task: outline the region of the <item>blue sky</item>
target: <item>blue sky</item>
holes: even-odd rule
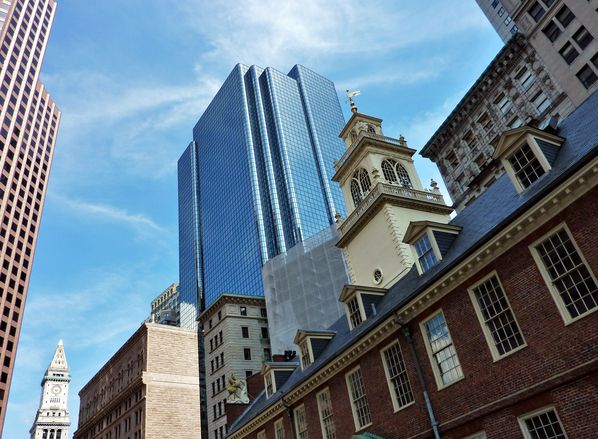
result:
[[[326,0],[287,1],[277,0],[175,0],[60,0],[43,68],[42,79],[63,113],[28,295],[4,432],[5,439],[27,438],[39,400],[39,384],[59,338],[63,338],[72,376],[69,402],[74,432],[77,424],[78,391],[133,332],[148,314],[150,299],[178,278],[178,255],[176,161],[191,138],[191,128],[236,62],[275,67],[285,72],[298,62],[334,80],[340,93],[347,87],[363,91],[358,100],[360,111],[384,118],[385,134],[397,137],[402,132],[411,146],[419,150],[503,45],[473,0],[396,0],[392,1]],[[423,182],[441,178],[433,164],[421,158],[417,162]]]

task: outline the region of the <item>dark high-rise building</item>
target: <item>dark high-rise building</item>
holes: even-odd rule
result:
[[[0,318],[0,437],[2,432],[17,346],[40,222],[60,117],[59,111],[38,78],[56,8],[55,0],[0,0],[0,198],[0,306],[3,311]]]
[[[334,161],[342,156],[345,147],[338,137],[344,122],[335,87],[331,81],[297,64],[287,75],[271,68],[250,67],[239,64],[232,71],[194,128],[192,142],[179,159],[179,207],[181,324],[183,324],[183,302],[189,298],[197,298],[199,309],[205,309],[223,293],[263,296],[261,269],[263,263],[332,224],[336,213],[343,215],[345,211],[340,187],[330,181],[334,171]]]

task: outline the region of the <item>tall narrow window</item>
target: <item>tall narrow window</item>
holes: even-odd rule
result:
[[[353,414],[356,430],[357,431],[371,424],[371,419],[368,401],[366,395],[361,371],[359,367],[358,367],[346,375],[347,384],[352,407]]]
[[[242,337],[245,338],[249,338],[249,328],[247,327],[241,327],[242,333]]]
[[[371,187],[371,183],[370,178],[368,173],[365,169],[361,168],[354,173],[352,178],[350,187],[353,201],[355,206],[358,206],[367,194]]]
[[[566,439],[566,435],[556,412],[552,407],[523,417],[519,419],[520,424],[526,438],[527,439]]]
[[[359,301],[357,295],[347,302],[347,305],[351,327],[354,328],[358,326],[362,323],[363,319],[360,308]]]
[[[295,409],[294,414],[295,426],[297,437],[299,439],[308,439],[307,421],[305,407],[303,404]]]
[[[257,439],[266,439],[266,434],[265,430],[261,430],[263,431],[258,432],[257,437]]]
[[[328,388],[325,389],[317,394],[317,401],[323,439],[336,439],[336,431],[333,416],[332,406],[331,401],[330,392]]]
[[[285,432],[284,428],[283,419],[281,418],[274,423],[275,439],[285,439]]]
[[[555,17],[561,24],[565,29],[571,22],[575,17],[575,15],[569,10],[567,6],[563,6],[557,13]]]
[[[302,370],[308,367],[311,363],[311,359],[309,347],[309,338],[305,338],[299,345],[300,351]]]
[[[508,160],[513,169],[515,175],[521,185],[524,189],[528,187],[536,181],[546,172],[528,144],[526,142],[522,147],[517,150]]]
[[[576,246],[569,233],[565,228],[561,228],[544,239],[535,246],[536,259],[539,263],[541,272],[561,310],[565,321],[569,322],[588,314],[598,308],[598,289],[596,280]]]
[[[273,372],[269,371],[264,377],[265,384],[266,396],[269,397],[274,393],[274,389]]]
[[[483,327],[484,332],[494,358],[498,359],[516,350],[525,344],[521,331],[512,311],[509,303],[496,274],[492,274],[489,278],[471,289],[470,291],[477,314]]]
[[[434,251],[428,235],[424,233],[424,236],[417,241],[414,244],[420,267],[422,272],[426,272],[432,267],[437,264],[438,260]]]
[[[414,399],[401,350],[398,341],[381,352],[384,363],[386,376],[390,391],[394,409],[396,411],[412,403]]]
[[[439,389],[464,377],[457,354],[452,341],[443,312],[440,311],[423,324],[425,335],[426,346],[428,350]]]

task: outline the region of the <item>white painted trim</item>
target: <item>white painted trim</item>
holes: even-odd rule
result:
[[[486,432],[482,430],[483,431],[479,431],[473,434],[463,438],[461,439],[487,439],[487,437]]]
[[[442,390],[464,379],[465,375],[463,371],[463,367],[458,355],[450,330],[446,316],[441,308],[419,323],[421,333],[422,335],[428,356],[434,375],[438,391]],[[451,343],[455,351],[461,369],[462,377],[450,383],[445,384],[442,379],[438,364],[434,356],[427,333],[426,323],[434,318],[439,314],[443,314],[448,334],[451,340]]]
[[[551,405],[552,406],[546,406],[529,413],[522,415],[518,417],[518,422],[523,434],[525,439],[533,439],[528,430],[525,424],[526,420],[539,415],[552,411],[553,410],[566,438],[568,437],[563,424],[561,420],[555,407]]]
[[[295,437],[299,438],[300,434],[298,425],[297,420],[297,412],[300,410],[304,411],[303,412],[303,416],[305,424],[305,428],[308,429],[308,421],[304,403],[302,403],[293,410],[293,421],[295,432]]]
[[[496,270],[494,270],[475,283],[468,288],[468,292],[480,324],[482,328],[485,338],[491,352],[494,363],[513,354],[528,346],[523,333],[523,332],[511,305],[505,290]],[[496,347],[496,345],[487,325],[486,324],[478,302],[475,296],[474,289],[493,277],[496,277],[497,280],[510,311],[523,339],[523,344],[512,350],[504,354],[500,355]]]
[[[322,408],[320,402],[319,395],[327,392],[331,407],[331,414],[333,425],[334,423],[334,413],[332,409],[332,399],[329,387],[327,387],[322,390],[316,394],[316,399],[318,411],[318,415],[322,434],[322,438],[326,439],[327,438],[324,421],[322,414]],[[336,430],[336,424],[335,427]]]
[[[385,352],[394,346],[397,345],[402,358],[406,368],[407,367],[405,363],[401,347],[398,338],[382,348],[380,351],[381,360],[384,368],[387,383],[393,406],[394,412],[395,413],[404,409],[414,404],[415,402],[415,396],[413,392],[409,378],[409,374],[407,370],[407,379],[412,395],[414,399],[410,403],[400,406],[395,393],[393,384],[392,384],[388,367],[385,356]]]
[[[355,404],[352,398],[351,389],[351,385],[350,381],[349,376],[359,370],[361,375],[361,379],[364,386],[364,393],[365,391],[365,384],[363,381],[363,374],[361,374],[360,366],[358,365],[345,373],[345,378],[348,394],[349,399],[351,406],[354,423],[355,428],[355,432],[358,432],[372,425],[371,416],[371,412],[369,409],[369,401],[367,401],[367,394],[365,394],[366,401],[368,404],[368,410],[370,413],[370,423],[363,426],[359,426],[358,419],[358,413],[357,415]]]
[[[536,247],[550,236],[562,229],[567,233],[577,252],[581,260],[588,270],[592,279],[598,286],[598,281],[595,275],[576,242],[569,228],[565,222],[562,222],[531,244],[529,248],[535,262],[554,301],[566,326],[579,320],[597,311],[598,311],[598,306],[589,311],[574,318],[570,316],[569,312],[566,308],[558,290],[554,285]]]
[[[275,439],[283,439],[285,438],[285,434],[283,418],[278,418],[274,423],[274,431]],[[277,434],[279,425],[280,425],[283,433],[282,437]]]
[[[537,158],[545,173],[545,175],[551,170],[551,166],[534,138],[532,134],[527,134],[517,141],[514,145],[509,148],[509,153],[500,158],[504,168],[512,182],[515,188],[519,194],[523,192],[530,187],[534,185],[534,183],[526,188],[523,186],[517,177],[513,168],[509,160],[523,145],[524,143],[528,144],[533,154]]]

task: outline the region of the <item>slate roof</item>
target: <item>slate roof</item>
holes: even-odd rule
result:
[[[419,275],[414,265],[406,275],[393,285],[377,306],[377,315],[369,318],[351,332],[346,317],[341,317],[328,330],[337,332],[335,336],[316,360],[303,372],[299,366],[271,398],[265,399],[265,392],[260,393],[240,417],[230,426],[229,434],[233,433],[277,401],[286,393],[307,379],[368,332],[390,316],[394,311],[417,295],[438,278],[483,244],[513,220],[527,210],[553,188],[598,154],[598,93],[595,93],[561,123],[558,134],[565,139],[551,170],[521,194],[517,193],[511,181],[506,173],[455,217],[449,224],[461,226],[462,230],[442,260],[425,274]]]

